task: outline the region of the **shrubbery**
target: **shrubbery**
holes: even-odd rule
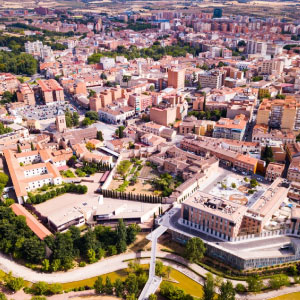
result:
[[[52,189],[52,190],[45,193],[33,195],[32,193],[29,193],[29,198],[26,203],[38,204],[44,202],[57,196],[59,196],[66,193],[72,193],[83,194],[87,193],[88,188],[84,185],[76,184],[72,183],[69,183],[65,184],[61,187],[57,187],[56,189]]]

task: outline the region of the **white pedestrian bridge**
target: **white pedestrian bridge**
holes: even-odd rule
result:
[[[150,294],[154,294],[160,285],[162,278],[155,275],[156,256],[157,248],[157,240],[168,228],[164,226],[160,226],[145,237],[149,240],[152,241],[151,250],[151,256],[149,272],[149,277],[138,299],[139,300],[148,300]]]

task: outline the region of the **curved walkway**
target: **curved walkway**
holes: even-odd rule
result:
[[[15,262],[2,254],[0,254],[0,269],[7,273],[11,271],[14,277],[21,277],[28,281],[33,282],[44,281],[50,283],[64,283],[83,280],[127,268],[128,264],[127,260],[140,259],[143,264],[150,262],[150,251],[135,253],[125,253],[108,258],[86,266],[86,267],[74,269],[66,272],[46,273],[37,272]],[[170,266],[194,280],[200,284],[203,284],[203,277],[207,274],[207,270],[196,264],[190,264],[183,258],[177,255],[166,252],[160,251],[157,254],[157,258],[164,260],[164,264]],[[261,294],[242,296],[238,296],[237,299],[252,300],[265,300],[289,293],[300,292],[300,285],[297,286],[285,287],[280,290],[272,291]],[[247,282],[243,281],[231,280],[234,285],[241,283],[245,284]]]

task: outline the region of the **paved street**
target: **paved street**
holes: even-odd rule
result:
[[[26,280],[34,282],[41,281],[45,281],[50,283],[57,282],[62,283],[76,281],[101,275],[111,272],[126,268],[128,266],[128,262],[124,262],[124,260],[139,258],[141,263],[145,264],[150,262],[150,252],[142,252],[138,254],[129,253],[118,255],[87,266],[66,272],[61,272],[49,274],[39,273],[18,264],[8,259],[1,254],[0,257],[0,268],[6,272],[11,271],[14,276],[21,276]],[[186,275],[200,284],[203,284],[203,277],[207,274],[207,270],[195,264],[191,264],[181,257],[170,253],[159,251],[156,256],[162,260],[165,265],[169,265],[173,268]],[[300,285],[289,287],[285,287],[279,290],[261,294],[242,296],[237,295],[236,299],[253,300],[263,300],[270,299],[277,296],[289,293],[300,292]],[[93,291],[85,291],[81,292],[73,292],[66,294],[52,296],[47,298],[53,300],[63,300],[73,298],[74,296],[85,295],[93,295]],[[13,296],[14,300],[28,300],[32,297],[21,291],[17,293],[9,296]],[[241,283],[246,284],[244,281],[240,281],[232,280],[233,284]],[[186,264],[188,268],[184,267]]]

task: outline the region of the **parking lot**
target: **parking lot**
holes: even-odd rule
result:
[[[69,103],[65,102],[64,104],[55,103],[50,105],[39,105],[34,107],[32,106],[26,106],[18,111],[20,115],[24,118],[28,119],[41,120],[45,120],[55,118],[58,113],[59,110],[66,111],[68,108],[71,113],[77,111],[75,107]]]

